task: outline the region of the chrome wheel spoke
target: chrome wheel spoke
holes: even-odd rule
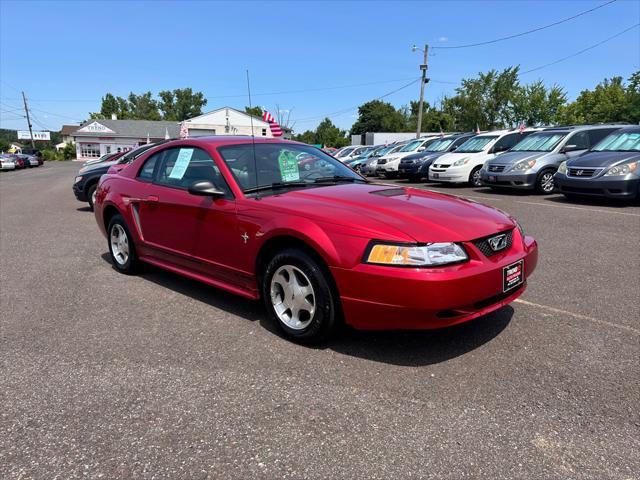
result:
[[[313,319],[315,311],[315,295],[314,290],[308,277],[299,269],[291,265],[284,265],[277,270],[273,276],[271,282],[270,291],[272,304],[275,312],[280,321],[291,329],[301,330],[307,327]]]

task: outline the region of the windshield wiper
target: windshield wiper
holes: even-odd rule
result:
[[[314,179],[314,183],[330,183],[347,182],[352,183],[357,182],[361,182],[368,183],[368,180],[361,178],[346,176],[335,175],[336,176],[321,177]]]
[[[263,185],[246,189],[245,188],[244,193],[252,193],[267,190],[271,190],[284,189],[292,187],[305,187],[309,185],[307,182],[275,182],[269,185]]]

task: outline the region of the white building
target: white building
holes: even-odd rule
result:
[[[189,133],[189,137],[194,137],[214,135],[252,135],[252,120],[253,122],[253,134],[257,137],[273,137],[268,123],[257,117],[249,115],[245,112],[229,107],[223,107],[185,121]]]
[[[87,160],[100,157],[106,154],[130,150],[146,143],[159,141],[168,138],[179,138],[180,123],[172,121],[122,120],[90,120],[71,134],[76,145],[77,160]]]

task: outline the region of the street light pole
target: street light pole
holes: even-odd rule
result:
[[[424,54],[424,63],[420,65],[420,69],[422,73],[421,77],[420,90],[419,109],[418,113],[417,126],[416,138],[420,138],[421,134],[422,119],[423,113],[424,93],[424,89],[425,85],[430,80],[426,77],[426,73],[428,68],[428,45],[425,45],[423,52]],[[420,50],[419,48],[414,45],[413,47],[413,51]]]

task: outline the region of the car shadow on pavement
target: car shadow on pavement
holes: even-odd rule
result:
[[[576,205],[587,206],[606,207],[621,208],[638,207],[639,204],[630,199],[627,200],[623,199],[615,199],[592,197],[580,197],[569,199],[560,194],[559,196],[547,197],[541,197],[545,200],[564,205]]]
[[[500,334],[511,321],[514,311],[511,306],[506,306],[495,312],[463,324],[439,330],[413,331],[360,331],[347,328],[325,347],[343,354],[379,362],[402,366],[422,366],[440,363],[465,354],[487,343]]]
[[[507,306],[497,311],[467,323],[439,330],[413,331],[363,331],[345,327],[340,330],[334,338],[321,344],[308,347],[320,350],[329,349],[339,353],[378,362],[404,366],[423,366],[443,362],[462,355],[487,343],[500,334],[511,321],[514,311],[512,307]],[[262,302],[249,300],[238,296],[150,265],[146,265],[138,276],[169,290],[180,293],[193,299],[252,322],[258,321],[263,328],[272,334],[282,337],[281,333],[267,317]],[[100,256],[111,265],[109,253],[105,253]]]
[[[84,206],[86,207],[79,207],[75,210],[82,212],[92,212],[92,209],[88,206]]]

